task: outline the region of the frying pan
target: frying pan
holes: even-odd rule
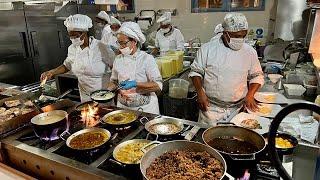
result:
[[[94,101],[98,102],[99,103],[107,103],[111,101],[113,101],[111,100],[115,97],[115,93],[111,91],[107,90],[98,90],[96,91],[95,91],[90,94],[90,98]],[[94,93],[95,94],[98,93],[107,93],[105,94],[110,93],[112,94],[112,97],[107,99],[98,99],[93,97]]]
[[[98,102],[92,101],[88,101],[77,105],[75,108],[75,110],[80,112],[85,109],[88,108],[88,105],[95,107],[98,106]]]
[[[70,134],[68,131],[66,131],[60,135],[60,138],[66,141],[66,145],[70,148],[76,150],[91,150],[99,147],[103,145],[110,140],[111,136],[111,133],[107,130],[102,128],[92,127],[90,128],[86,128],[76,132],[72,134],[71,135]],[[98,132],[102,133],[108,137],[102,142],[100,144],[93,147],[87,148],[75,148],[71,146],[70,147],[70,142],[76,137],[83,134],[87,133],[90,132]],[[66,140],[63,136],[66,134],[67,134],[71,136],[68,137]]]
[[[126,110],[119,110],[113,111],[109,113],[108,113],[101,118],[100,121],[103,124],[107,124],[113,126],[124,126],[129,125],[138,119],[138,118],[142,112],[142,108],[140,108],[137,110],[141,113],[139,115],[136,111]],[[120,121],[118,122],[120,123],[112,123],[107,121],[107,117],[108,118],[111,116],[118,115],[116,114],[120,114],[123,113],[131,113],[133,114],[133,118],[128,121],[124,123]]]
[[[173,135],[175,135],[183,131],[184,127],[183,123],[176,119],[167,117],[159,117],[149,121],[146,123],[143,122],[143,120],[148,120],[148,119],[144,117],[145,118],[141,118],[140,121],[144,126],[145,124],[145,128],[150,134],[166,136]],[[172,125],[176,126],[177,130],[173,131],[169,126],[170,126]]]

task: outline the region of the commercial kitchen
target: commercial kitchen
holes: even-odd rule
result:
[[[320,180],[320,174],[320,4],[320,0],[69,0],[1,0],[0,6],[0,179],[50,179],[73,180],[87,179],[170,180],[214,179],[265,180]]]

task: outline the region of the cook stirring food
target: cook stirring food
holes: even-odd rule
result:
[[[166,12],[156,21],[161,24],[160,25],[160,29],[156,34],[155,44],[156,48],[152,50],[152,54],[155,55],[160,51],[160,55],[163,55],[170,50],[175,51],[179,51],[184,50],[184,38],[180,30],[172,26],[171,19],[171,14],[170,12]]]
[[[102,85],[107,83],[109,79],[106,69],[108,68],[109,59],[113,58],[108,56],[109,52],[108,48],[99,41],[94,38],[89,36],[88,32],[92,25],[92,21],[87,15],[75,14],[77,15],[72,15],[67,18],[64,23],[68,31],[69,36],[72,43],[68,49],[68,54],[63,64],[56,68],[48,71],[41,74],[41,80],[46,78],[50,79],[56,75],[65,73],[71,71],[78,79],[78,85],[80,93],[81,102],[85,102],[90,100],[90,93],[94,91],[102,89]]]
[[[191,78],[198,94],[198,102],[200,110],[199,117],[199,122],[215,125],[216,122],[220,120],[226,120],[232,113],[236,111],[244,104],[244,106],[252,111],[258,111],[258,106],[253,96],[264,83],[264,76],[258,58],[256,51],[250,46],[244,42],[244,39],[247,34],[248,27],[248,23],[245,16],[240,13],[229,13],[225,16],[223,24],[222,22],[223,32],[221,38],[216,38],[209,42],[203,45],[197,54],[197,57],[191,66],[191,71],[189,75]],[[246,85],[249,80],[249,87]]]
[[[119,107],[136,110],[140,107],[142,108],[144,112],[159,114],[159,109],[158,100],[155,92],[162,90],[162,78],[158,69],[155,59],[150,55],[145,52],[140,50],[140,47],[146,40],[138,24],[133,22],[125,22],[121,27],[117,36],[118,43],[120,48],[121,54],[116,57],[113,66],[110,85],[108,85],[108,89],[114,89],[119,82],[121,89],[118,95],[117,106]]]

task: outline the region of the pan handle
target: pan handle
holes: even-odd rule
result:
[[[147,151],[148,147],[149,147],[153,145],[158,145],[162,144],[162,142],[155,140],[157,141],[153,141],[144,146],[140,149],[143,153],[146,153],[148,150]]]
[[[155,135],[156,137],[155,141],[157,141],[159,137],[159,135],[158,134],[154,134],[148,133],[146,137],[146,140],[149,140],[150,135]]]
[[[99,122],[102,124],[106,124],[106,122],[104,122],[103,117],[101,118],[99,118]]]
[[[141,117],[143,118],[139,118],[141,119],[139,120],[142,125],[145,125],[148,121],[149,123],[149,119],[146,117]],[[142,121],[145,120],[147,122]]]
[[[229,157],[233,160],[237,161],[246,160],[255,160],[255,154],[251,154],[253,155],[229,155]]]
[[[225,171],[225,176],[230,180],[235,180],[235,178],[226,172]]]
[[[143,111],[143,108],[140,107],[136,110],[139,112],[138,117],[142,115]]]
[[[108,160],[112,163],[122,167],[123,168],[127,167],[126,166],[126,165],[118,161],[111,158]]]
[[[71,136],[70,132],[66,131],[65,131],[61,133],[59,137],[63,140],[66,141],[66,139],[70,136]],[[65,136],[67,133],[68,137],[66,138],[64,138],[64,134]]]

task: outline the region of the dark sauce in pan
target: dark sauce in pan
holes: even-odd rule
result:
[[[227,137],[229,138],[215,138],[211,140],[208,142],[209,146],[210,146],[220,151],[221,151],[232,154],[249,154],[257,152],[259,150],[255,145],[245,141],[231,137]]]

